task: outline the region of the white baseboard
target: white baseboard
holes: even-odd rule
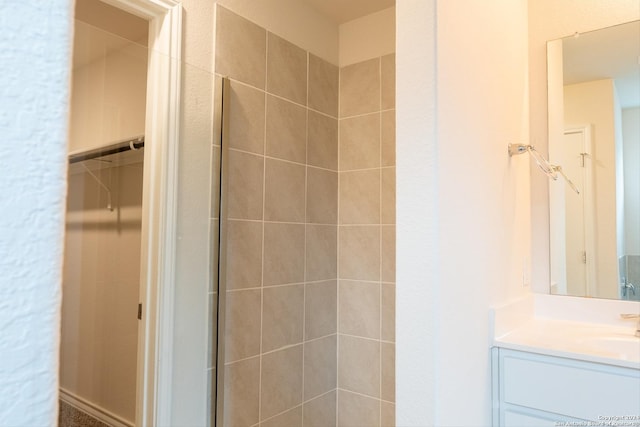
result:
[[[88,414],[104,423],[114,427],[134,427],[134,423],[123,418],[89,401],[62,388],[60,388],[60,392],[59,399],[79,410]]]

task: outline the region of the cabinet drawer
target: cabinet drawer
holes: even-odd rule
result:
[[[592,363],[507,350],[500,350],[500,366],[501,400],[506,403],[532,408],[576,418],[597,421],[607,417],[640,414],[640,371],[636,370]]]

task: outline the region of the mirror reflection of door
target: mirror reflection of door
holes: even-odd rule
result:
[[[58,427],[114,426],[123,427],[135,426],[139,315],[140,261],[142,240],[144,151],[138,143],[145,131],[148,53],[148,21],[97,0],[77,0],[75,4],[74,39],[69,145],[69,165],[63,281],[62,289]]]
[[[591,199],[591,188],[586,184],[591,176],[590,147],[591,143],[588,128],[565,130],[563,143],[558,149],[557,156],[566,175],[571,176],[574,183],[580,191],[579,195],[568,186],[560,183],[558,191],[565,208],[564,222],[566,243],[565,248],[567,294],[572,295],[584,295],[591,296],[594,279],[592,272],[595,247],[589,244],[593,237],[591,232],[593,212],[593,206],[588,203]]]

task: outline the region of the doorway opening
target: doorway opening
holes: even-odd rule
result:
[[[147,46],[149,22],[98,0],[78,0],[76,4],[69,150],[68,191],[65,242],[60,365],[60,426],[91,425],[134,426],[136,417],[136,402],[142,215],[145,127],[148,56]]]

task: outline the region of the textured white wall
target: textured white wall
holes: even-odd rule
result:
[[[527,269],[530,239],[529,196],[529,160],[524,156],[509,159],[506,148],[509,142],[526,140],[529,133],[527,65],[527,2],[508,0],[460,3],[447,0],[415,1],[397,3],[397,224],[397,422],[404,426],[487,426],[491,422],[489,309],[529,292],[523,285],[523,270]]]
[[[435,386],[435,304],[438,294],[437,284],[439,279],[437,190],[438,174],[436,130],[436,0],[403,0],[396,4],[397,29],[396,39],[396,225],[396,421],[398,426],[419,426],[434,425],[434,414],[436,405]],[[421,40],[418,48],[414,40]]]
[[[0,25],[4,32],[0,40],[0,165],[0,300],[0,426],[34,426],[55,425],[57,410],[59,314],[63,243],[68,100],[69,94],[69,56],[72,32],[71,19],[71,2],[67,0],[25,0],[0,7]]]
[[[547,153],[547,101],[546,42],[579,32],[583,32],[640,19],[640,2],[636,0],[531,0],[529,4],[529,66],[531,142],[543,153]],[[532,288],[535,292],[549,293],[549,237],[548,178],[532,168],[531,183],[532,253]]]

